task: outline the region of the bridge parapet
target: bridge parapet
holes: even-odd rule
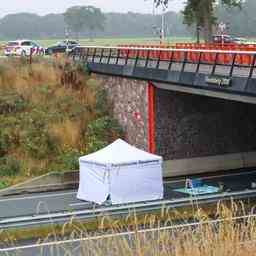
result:
[[[105,74],[157,82],[161,82],[183,86],[187,86],[200,89],[219,91],[236,94],[243,94],[252,96],[256,96],[256,72],[255,74],[256,51],[249,51],[202,49],[187,49],[139,47],[110,47],[87,46],[83,47],[77,47],[72,53],[73,60],[86,62],[90,71],[97,73]]]

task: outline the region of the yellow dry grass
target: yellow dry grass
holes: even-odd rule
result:
[[[54,123],[50,125],[49,129],[50,133],[57,137],[60,142],[61,142],[63,147],[74,148],[78,146],[76,145],[79,145],[81,141],[82,128],[81,121],[73,121],[69,119],[67,119],[60,123]]]
[[[4,179],[10,184],[25,180],[29,177],[42,174],[53,169],[48,168],[58,168],[61,164],[59,156],[64,153],[74,151],[79,152],[86,147],[85,133],[88,125],[96,116],[94,109],[96,98],[96,89],[87,85],[88,78],[85,72],[65,58],[52,59],[48,60],[46,59],[34,60],[32,64],[23,59],[0,59],[0,95],[5,100],[6,94],[8,100],[14,99],[17,95],[24,100],[26,107],[23,113],[10,113],[7,118],[9,122],[13,124],[13,120],[18,120],[18,124],[19,131],[15,133],[15,146],[8,148],[8,155],[12,156],[22,164],[22,172],[19,176],[10,178],[6,177]],[[28,132],[37,133],[32,129],[38,129],[38,133],[33,136],[40,138],[40,127],[35,128],[34,123],[38,121],[42,116],[43,129],[47,129],[47,133],[57,140],[53,142],[56,147],[55,155],[50,160],[48,156],[39,160],[25,152],[27,148],[22,147],[22,136],[30,136]],[[25,142],[30,143],[30,138]]]
[[[243,205],[232,204],[231,210],[223,205],[219,205],[217,209],[218,220],[223,220],[216,225],[204,219],[199,219],[199,225],[195,227],[183,227],[171,229],[167,229],[168,225],[174,222],[168,219],[164,225],[155,216],[151,216],[150,219],[144,227],[138,223],[136,215],[134,217],[133,225],[126,230],[134,233],[124,236],[114,236],[107,238],[95,240],[89,240],[81,242],[80,249],[83,256],[91,255],[100,256],[106,255],[117,256],[131,256],[135,255],[142,256],[204,256],[208,255],[215,256],[256,256],[256,217],[246,218],[241,221],[237,221],[232,217],[239,216],[244,212]],[[120,230],[114,227],[111,234],[115,235],[125,230]],[[202,211],[199,207],[194,217],[202,216]],[[144,228],[149,229],[154,229],[154,231],[144,232],[139,231]],[[160,226],[167,228],[162,230]],[[170,208],[167,212],[172,212]],[[184,219],[185,224],[188,220]]]

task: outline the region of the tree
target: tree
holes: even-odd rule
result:
[[[185,3],[185,8],[183,12],[185,25],[186,24],[190,26],[193,25],[200,26],[203,28],[203,32],[205,41],[208,42],[212,40],[213,26],[216,22],[217,19],[215,15],[215,8],[220,2],[227,7],[237,7],[241,8],[243,0],[187,0]],[[167,6],[170,1],[171,3],[171,0],[154,0],[157,6],[162,5]]]
[[[85,30],[89,30],[91,34],[95,30],[103,30],[104,27],[105,17],[104,15],[99,8],[96,8],[92,6],[76,6],[69,8],[64,14],[64,18],[65,22],[73,31],[77,33],[78,37],[79,33]]]

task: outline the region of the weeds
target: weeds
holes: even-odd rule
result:
[[[49,233],[41,238],[37,245],[38,251],[37,255],[70,255],[93,256],[124,256],[128,255],[151,256],[159,255],[170,256],[203,256],[207,255],[216,256],[254,256],[256,248],[256,219],[255,215],[250,215],[237,221],[237,217],[245,214],[245,208],[243,204],[231,202],[229,206],[220,203],[215,209],[215,216],[214,221],[199,207],[193,218],[196,219],[195,225],[187,225],[189,220],[186,218],[180,218],[178,222],[174,215],[181,216],[172,209],[163,208],[160,214],[150,214],[142,216],[137,215],[136,212],[131,210],[130,214],[125,218],[117,220],[106,217],[96,219],[93,225],[95,232],[92,232],[90,224],[75,222],[74,218],[62,226],[54,227],[56,226],[48,227]],[[16,242],[14,237],[3,231],[1,237],[5,237],[6,241],[1,242],[6,244]],[[17,251],[15,255],[24,255]],[[11,255],[7,253],[4,255]]]
[[[122,136],[121,129],[112,128],[111,125],[106,125],[101,129],[97,129],[99,134],[95,137],[92,131],[103,116],[111,123],[112,121],[110,106],[106,98],[95,80],[91,80],[86,70],[64,59],[52,60],[37,60],[30,65],[22,59],[9,59],[0,61],[0,175],[1,181],[10,184],[18,180],[26,179],[31,176],[41,175],[50,171],[69,170],[78,168],[77,160],[80,155],[99,148],[95,145],[104,145],[117,137]],[[6,179],[9,175],[13,179]]]

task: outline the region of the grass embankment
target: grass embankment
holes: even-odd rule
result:
[[[83,68],[63,60],[51,60],[35,59],[31,66],[25,59],[7,59],[0,62],[0,188],[22,181],[32,177],[44,174],[50,171],[71,170],[78,168],[78,157],[84,154],[89,153],[107,144],[123,134],[117,122],[111,118],[111,105],[107,102],[106,93],[98,86],[96,81],[91,79]]]

